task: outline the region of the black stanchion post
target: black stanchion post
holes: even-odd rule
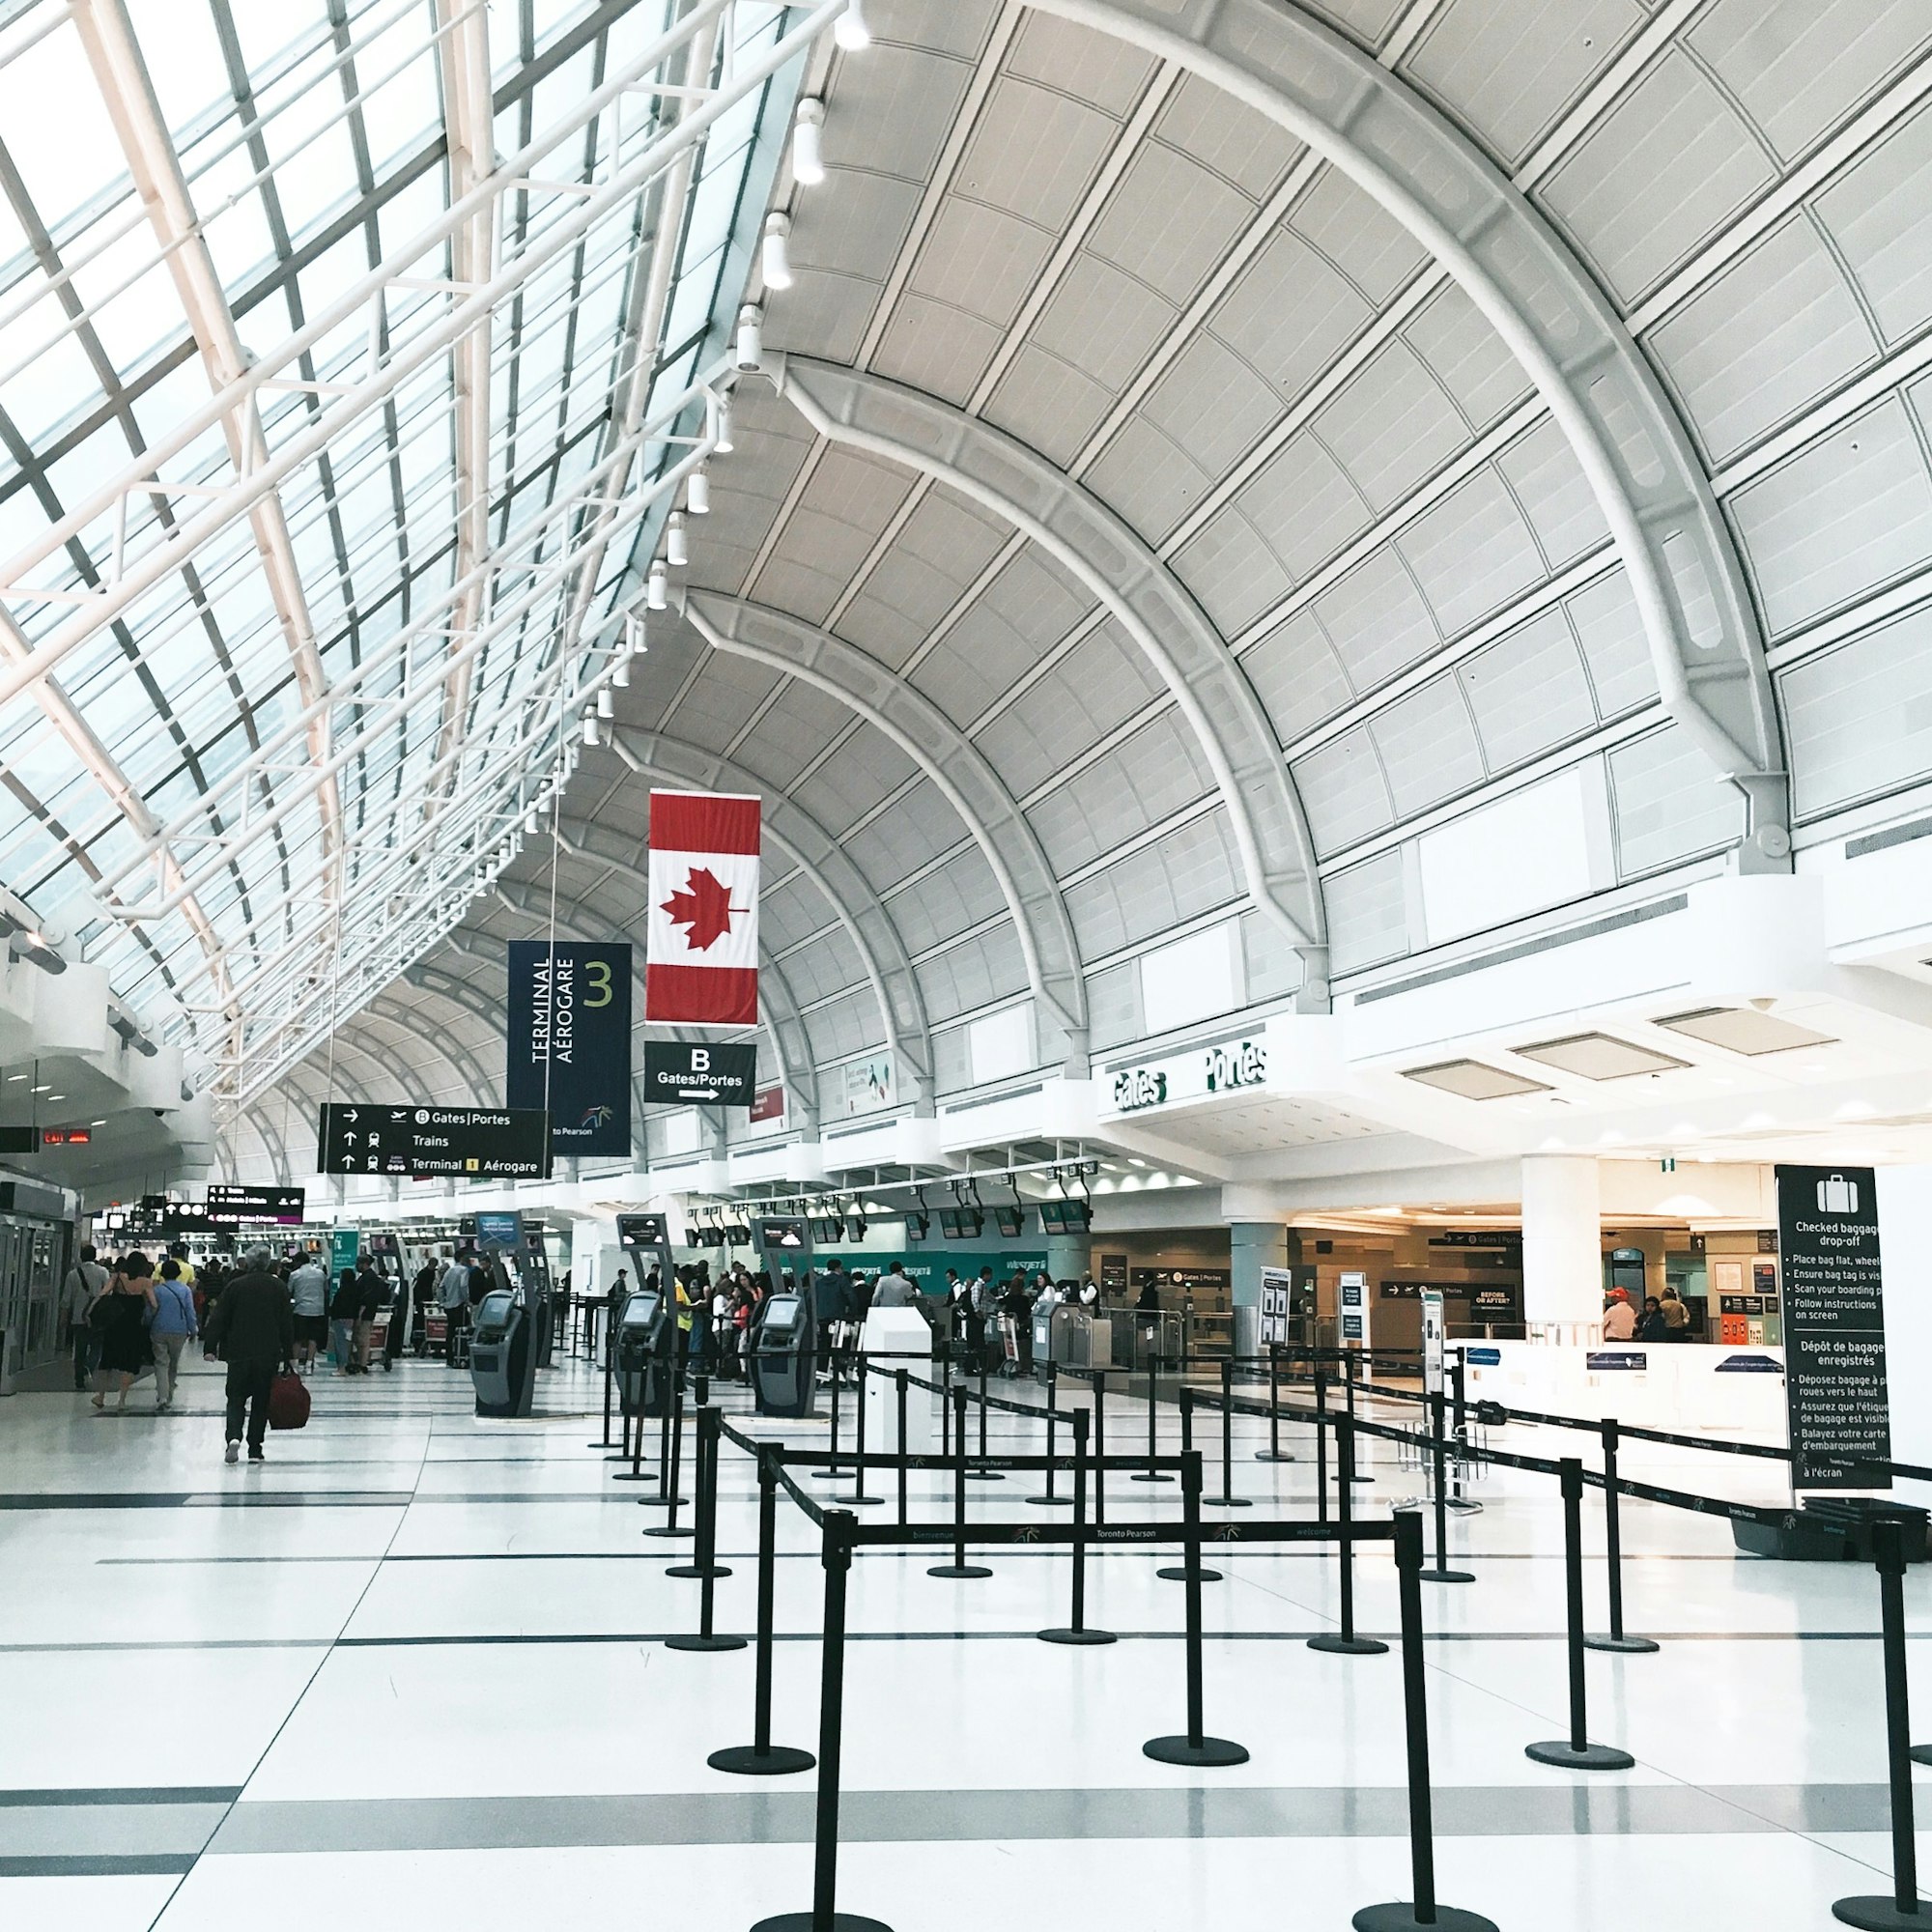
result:
[[[1148,1414],[1147,1470],[1134,1473],[1130,1480],[1145,1483],[1167,1483],[1173,1480],[1170,1475],[1157,1469],[1155,1463],[1157,1453],[1157,1413],[1159,1354],[1152,1351],[1149,1356],[1147,1389]]]
[[[1432,1456],[1435,1556],[1434,1565],[1420,1573],[1425,1579],[1441,1583],[1467,1583],[1475,1580],[1472,1573],[1451,1567],[1447,1560],[1446,1538],[1447,1504],[1446,1418],[1445,1398],[1439,1390],[1428,1397],[1433,1432]]]
[[[973,1480],[981,1482],[1004,1481],[1004,1474],[985,1467],[988,1453],[987,1431],[988,1405],[987,1400],[987,1376],[984,1357],[982,1352],[978,1377],[979,1427],[978,1466],[968,1472]]]
[[[1057,1404],[1058,1364],[1048,1363],[1047,1399],[1044,1411],[1046,1426],[1045,1453],[1047,1460],[1044,1493],[1022,1499],[1029,1505],[1038,1507],[1071,1506],[1071,1499],[1058,1494],[1056,1488],[1056,1436],[1060,1419]]]
[[[1464,1350],[1459,1346],[1450,1361],[1452,1428],[1459,1454],[1449,1507],[1460,1512],[1475,1512],[1482,1506],[1464,1497],[1463,1468],[1468,1442],[1466,1390],[1466,1365]]]
[[[950,1461],[952,1453],[952,1408],[950,1356],[942,1365],[942,1379],[939,1393],[942,1430],[941,1456]]]
[[[1327,1488],[1327,1453],[1328,1434],[1325,1374],[1317,1361],[1312,1366],[1316,1403],[1317,1474],[1318,1518],[1324,1525],[1330,1520]]]
[[[644,1430],[644,1397],[650,1385],[648,1370],[640,1381],[639,1399],[634,1406],[636,1414],[626,1419],[625,1448],[618,1461],[628,1455],[631,1465],[628,1471],[620,1471],[611,1479],[618,1482],[639,1482],[649,1480],[641,1470],[641,1445]],[[658,1480],[662,1499],[666,1475],[665,1459],[661,1451]]]
[[[1932,1924],[1932,1912],[1922,1911],[1917,1886],[1914,1792],[1912,1784],[1907,1660],[1902,1587],[1906,1565],[1903,1523],[1894,1519],[1880,1519],[1871,1524],[1871,1545],[1880,1586],[1894,1889],[1891,1895],[1861,1895],[1838,1899],[1833,1907],[1834,1918],[1868,1932],[1900,1932]]]
[[[1105,1525],[1105,1411],[1106,1371],[1094,1369],[1092,1374],[1093,1408],[1094,1497],[1094,1520],[1096,1526]]]
[[[1345,1413],[1337,1417],[1336,1483],[1339,1520],[1338,1558],[1340,1630],[1308,1638],[1306,1647],[1327,1654],[1358,1656],[1384,1654],[1389,1646],[1378,1638],[1357,1636],[1354,1626],[1352,1495],[1346,1472],[1351,1454],[1352,1423]]]
[[[723,1418],[721,1412],[707,1405],[697,1411],[698,1499],[696,1560],[692,1565],[671,1566],[667,1575],[700,1577],[699,1628],[696,1635],[676,1634],[667,1638],[667,1647],[685,1652],[713,1652],[746,1648],[743,1636],[715,1634],[715,1579],[731,1575],[730,1569],[716,1563],[717,1481]]]
[[[825,1516],[822,1560],[825,1573],[824,1626],[821,1653],[820,1730],[814,1836],[813,1904],[810,1912],[776,1915],[756,1922],[751,1932],[891,1932],[880,1920],[838,1912],[836,1906],[846,1595],[856,1523],[850,1513],[835,1508]]]
[[[953,1446],[954,1535],[953,1559],[951,1564],[929,1567],[927,1574],[933,1577],[955,1579],[984,1578],[993,1574],[986,1566],[967,1563],[965,1555],[966,1484],[966,1406],[969,1392],[962,1386],[953,1390]]]
[[[1493,1922],[1478,1914],[1441,1905],[1436,1901],[1420,1582],[1423,1558],[1422,1525],[1418,1515],[1406,1511],[1395,1516],[1395,1556],[1400,1593],[1409,1824],[1413,1896],[1410,1901],[1364,1907],[1351,1916],[1355,1932],[1498,1932]]]
[[[897,1480],[897,1520],[900,1526],[905,1526],[908,1520],[909,1444],[907,1435],[908,1372],[902,1367],[894,1371],[896,1420]]]
[[[835,1357],[831,1385],[829,1462],[824,1467],[814,1472],[816,1480],[837,1481],[842,1472],[839,1467],[840,1446],[840,1402],[842,1377],[838,1374]]]
[[[1181,1564],[1158,1568],[1155,1574],[1158,1578],[1184,1583],[1196,1578],[1203,1583],[1224,1581],[1224,1573],[1200,1566],[1197,1553],[1193,1556],[1184,1555]],[[1180,1417],[1180,1452],[1183,1458],[1194,1453],[1193,1431],[1194,1392],[1183,1383],[1179,1389],[1178,1400]]]
[[[1222,1493],[1204,1499],[1211,1506],[1229,1508],[1251,1507],[1250,1500],[1234,1495],[1232,1488],[1233,1378],[1233,1357],[1222,1360],[1220,1372],[1221,1387]]]
[[[811,1769],[815,1761],[811,1753],[795,1747],[771,1745],[772,1668],[775,1611],[777,1473],[781,1451],[778,1445],[768,1443],[757,1451],[757,1473],[759,1488],[759,1537],[754,1670],[754,1741],[751,1746],[726,1747],[711,1753],[707,1761],[714,1770],[740,1775],[785,1775]]]
[[[1043,1629],[1037,1634],[1041,1640],[1062,1645],[1103,1645],[1119,1641],[1112,1632],[1088,1628],[1085,1619],[1086,1508],[1086,1477],[1089,1418],[1084,1411],[1075,1411],[1071,1419],[1074,1435],[1073,1510],[1071,1555],[1070,1616],[1066,1627]]]
[[[603,1416],[602,1433],[599,1441],[590,1445],[607,1451],[611,1448],[610,1434],[610,1424],[611,1417],[614,1367],[611,1350],[607,1349],[605,1355],[603,1384]]]
[[[1619,1426],[1615,1419],[1606,1417],[1601,1423],[1604,1464],[1609,1632],[1606,1635],[1589,1635],[1584,1640],[1587,1648],[1622,1654],[1645,1654],[1657,1652],[1661,1646],[1652,1638],[1626,1635],[1621,1575],[1620,1503],[1617,1467]]]
[[[1184,1566],[1187,1576],[1185,1598],[1185,1650],[1187,1726],[1186,1735],[1155,1737],[1143,1746],[1145,1755],[1157,1761],[1192,1767],[1225,1767],[1246,1762],[1250,1753],[1237,1743],[1205,1734],[1201,1581],[1201,1493],[1203,1486],[1202,1460],[1198,1451],[1184,1452],[1181,1475]]]
[[[835,1498],[842,1507],[878,1505],[883,1499],[864,1493],[867,1458],[867,1380],[871,1365],[863,1353],[855,1351],[857,1366],[853,1492]]]
[[[1255,1459],[1266,1462],[1286,1462],[1294,1460],[1293,1453],[1282,1450],[1280,1443],[1280,1371],[1281,1344],[1271,1341],[1268,1345],[1269,1383],[1269,1444],[1268,1449],[1255,1452]]]
[[[1356,1396],[1357,1363],[1355,1353],[1344,1350],[1343,1358],[1346,1410],[1350,1426],[1349,1436],[1349,1460],[1346,1465],[1346,1480],[1352,1483],[1365,1483],[1373,1480],[1360,1471],[1355,1461],[1355,1432],[1352,1426],[1356,1417]]]
[[[678,1526],[677,1518],[681,1502],[681,1450],[683,1435],[683,1406],[680,1380],[674,1377],[670,1399],[670,1439],[668,1462],[668,1516],[665,1523],[645,1528],[643,1535],[665,1538],[675,1538],[693,1534],[691,1528]],[[644,1498],[640,1502],[646,1506],[658,1499]]]
[[[1530,1759],[1560,1768],[1582,1770],[1615,1770],[1631,1768],[1634,1762],[1631,1754],[1617,1747],[1591,1744],[1587,1735],[1586,1692],[1580,1513],[1583,1485],[1581,1460],[1565,1457],[1559,1464],[1565,1524],[1565,1562],[1569,1684],[1570,1735],[1567,1741],[1538,1743],[1525,1747]]]

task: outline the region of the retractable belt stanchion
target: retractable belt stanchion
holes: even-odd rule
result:
[[[683,1433],[683,1409],[681,1378],[674,1377],[669,1405],[670,1437],[667,1472],[668,1494],[662,1498],[642,1498],[639,1503],[644,1507],[660,1500],[666,1503],[668,1513],[665,1523],[648,1527],[641,1533],[653,1537],[675,1538],[693,1534],[691,1528],[678,1526],[677,1518],[680,1505],[681,1455]]]
[[[1043,1493],[1022,1499],[1029,1505],[1038,1507],[1070,1506],[1070,1499],[1056,1493],[1056,1472],[1053,1462],[1056,1452],[1056,1435],[1060,1417],[1057,1406],[1058,1364],[1048,1362],[1047,1399],[1045,1404],[1046,1438],[1045,1453],[1048,1460]]]
[[[1914,1792],[1912,1784],[1907,1660],[1902,1587],[1906,1565],[1902,1525],[1896,1519],[1880,1519],[1871,1524],[1871,1546],[1880,1582],[1893,1878],[1892,1895],[1857,1895],[1836,1900],[1832,1907],[1835,1919],[1869,1932],[1896,1932],[1932,1925],[1932,1909],[1922,1909],[1917,1886]]]
[[[1157,1420],[1159,1353],[1151,1353],[1149,1357],[1147,1390],[1148,1417],[1147,1470],[1133,1473],[1129,1480],[1142,1483],[1166,1483],[1174,1480],[1170,1475],[1157,1469],[1154,1463],[1157,1453],[1156,1424]]]
[[[1066,1627],[1043,1629],[1037,1634],[1041,1641],[1065,1645],[1104,1645],[1119,1641],[1114,1633],[1089,1628],[1085,1622],[1086,1506],[1086,1484],[1089,1418],[1084,1411],[1075,1411],[1071,1421],[1074,1435],[1073,1509],[1069,1623]]]
[[[1224,1580],[1223,1572],[1204,1568],[1197,1549],[1184,1554],[1181,1564],[1157,1568],[1155,1575],[1160,1579],[1186,1583],[1191,1581],[1213,1582]],[[1179,1393],[1181,1433],[1180,1452],[1183,1457],[1193,1454],[1193,1392],[1182,1383]]]
[[[639,1399],[633,1405],[636,1413],[625,1418],[624,1448],[616,1460],[622,1461],[628,1456],[631,1465],[628,1471],[620,1470],[611,1479],[617,1482],[641,1482],[650,1480],[641,1469],[641,1445],[644,1429],[644,1392],[648,1389],[650,1378],[648,1369],[639,1384]],[[659,1476],[661,1499],[664,1492],[666,1463],[661,1454]]]
[[[988,1567],[966,1562],[965,1552],[966,1491],[966,1406],[969,1393],[963,1386],[953,1389],[953,1446],[954,1535],[953,1559],[951,1564],[928,1567],[928,1576],[952,1579],[969,1579],[988,1577],[993,1574]]]
[[[1255,1452],[1255,1460],[1279,1463],[1295,1460],[1292,1452],[1283,1451],[1280,1445],[1280,1364],[1281,1345],[1271,1341],[1268,1346],[1269,1380],[1269,1447]]]
[[[1606,1417],[1601,1422],[1604,1463],[1609,1630],[1608,1634],[1585,1636],[1586,1648],[1623,1654],[1645,1654],[1659,1651],[1659,1643],[1646,1637],[1625,1634],[1621,1566],[1620,1506],[1617,1470],[1619,1429],[1616,1419]]]
[[[852,1560],[855,1519],[846,1511],[835,1509],[826,1512],[822,1559],[826,1577],[821,1668],[819,1764],[815,1808],[813,1899],[810,1912],[777,1915],[758,1921],[751,1932],[891,1932],[880,1920],[837,1911],[836,1901],[846,1597],[846,1586]]]
[[[1204,1498],[1208,1505],[1222,1508],[1251,1507],[1251,1500],[1235,1495],[1232,1489],[1233,1361],[1230,1357],[1221,1363],[1221,1378],[1222,1492],[1219,1495]]]
[[[697,1535],[695,1564],[670,1567],[668,1576],[695,1576],[701,1578],[699,1627],[696,1634],[674,1634],[666,1640],[668,1649],[689,1652],[719,1652],[746,1648],[746,1639],[737,1635],[717,1635],[714,1629],[715,1579],[731,1575],[730,1569],[716,1563],[716,1495],[722,1413],[707,1405],[697,1412],[697,1455],[700,1472],[697,1510]]]
[[[1420,1582],[1423,1557],[1422,1525],[1417,1515],[1406,1512],[1396,1516],[1394,1548],[1400,1592],[1409,1826],[1413,1897],[1409,1901],[1365,1907],[1352,1914],[1354,1932],[1498,1932],[1493,1922],[1478,1914],[1438,1904],[1435,1889]]]
[[[1004,1481],[1004,1473],[985,1467],[988,1453],[987,1433],[987,1375],[982,1350],[978,1378],[979,1415],[979,1465],[968,1472],[972,1480],[981,1482]]]
[[[1347,1471],[1352,1452],[1352,1423],[1346,1414],[1336,1417],[1337,1437],[1336,1481],[1339,1519],[1339,1630],[1307,1638],[1307,1648],[1328,1654],[1356,1656],[1384,1654],[1389,1646],[1378,1638],[1357,1636],[1354,1627],[1352,1498]]]
[[[896,1443],[898,1458],[896,1476],[897,1501],[897,1520],[900,1526],[906,1526],[908,1520],[908,1480],[909,1476],[907,1429],[908,1371],[901,1367],[894,1371],[896,1428]]]
[[[841,1379],[834,1357],[830,1389],[830,1460],[825,1466],[812,1472],[815,1479],[822,1481],[837,1481],[842,1473],[839,1466],[840,1449],[840,1401]]]
[[[1329,1520],[1327,1473],[1327,1453],[1328,1432],[1326,1394],[1327,1383],[1325,1375],[1318,1361],[1312,1364],[1316,1406],[1317,1488],[1319,1520],[1325,1525]]]
[[[1570,1736],[1567,1741],[1536,1743],[1526,1747],[1526,1755],[1535,1761],[1560,1768],[1582,1770],[1616,1770],[1633,1768],[1634,1760],[1626,1750],[1588,1742],[1587,1726],[1580,1512],[1583,1485],[1581,1461],[1565,1457],[1559,1463],[1565,1524],[1565,1564],[1569,1681]]]
[[[842,1507],[878,1505],[883,1499],[864,1493],[867,1455],[866,1380],[870,1366],[865,1354],[854,1352],[857,1365],[855,1444],[852,1493],[836,1497],[837,1502]]]
[[[1105,1525],[1105,1411],[1106,1371],[1094,1369],[1092,1373],[1093,1406],[1094,1501],[1094,1520],[1096,1526]]]
[[[1449,1507],[1459,1513],[1477,1513],[1483,1505],[1464,1496],[1463,1469],[1467,1448],[1466,1362],[1463,1349],[1458,1348],[1450,1363],[1452,1400],[1453,1433],[1460,1454],[1454,1477]]]
[[[611,1351],[607,1348],[604,1364],[602,1434],[599,1440],[589,1445],[609,1451],[611,1446],[609,1433],[611,1414],[614,1373]]]
[[[776,1560],[776,1500],[780,1449],[775,1445],[761,1445],[757,1452],[757,1476],[759,1487],[759,1536],[754,1669],[754,1742],[750,1746],[727,1747],[712,1752],[706,1761],[715,1770],[739,1775],[787,1775],[811,1769],[816,1761],[811,1753],[795,1747],[771,1745],[771,1718]]]
[[[1350,1427],[1349,1434],[1349,1457],[1345,1466],[1346,1481],[1364,1485],[1374,1479],[1360,1471],[1355,1461],[1355,1434],[1353,1426],[1356,1414],[1356,1362],[1354,1354],[1345,1350],[1343,1358],[1346,1410]]]
[[[1246,1762],[1250,1753],[1237,1743],[1205,1734],[1201,1581],[1201,1492],[1203,1485],[1202,1460],[1198,1451],[1184,1452],[1181,1474],[1184,1561],[1186,1572],[1185,1605],[1186,1735],[1155,1737],[1143,1745],[1144,1754],[1156,1761],[1192,1767],[1227,1767]]]
[[[1476,1580],[1472,1573],[1451,1567],[1447,1560],[1446,1538],[1447,1502],[1446,1414],[1444,1396],[1437,1390],[1429,1399],[1433,1436],[1432,1455],[1435,1556],[1434,1565],[1419,1573],[1427,1580],[1442,1583],[1467,1583]]]

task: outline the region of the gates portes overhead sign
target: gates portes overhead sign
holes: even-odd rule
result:
[[[631,1090],[632,949],[628,943],[552,943],[546,940],[509,942],[506,1026],[506,1100],[511,1110],[547,1110],[551,1119],[552,1151],[557,1155],[629,1155],[632,1151]]]
[[[1778,1165],[1776,1169],[1783,1284],[1787,1406],[1793,1490],[1866,1490],[1890,1488],[1889,1474],[1860,1465],[1861,1459],[1889,1459],[1890,1441],[1878,1216],[1874,1172],[1867,1168],[1828,1169]]]
[[[751,1106],[756,1094],[756,1050],[754,1045],[647,1040],[644,1051],[645,1095],[649,1101],[682,1104]]]
[[[301,1188],[261,1187],[210,1183],[205,1203],[207,1217],[217,1226],[234,1226],[243,1222],[272,1222],[282,1225],[301,1225],[305,1210],[305,1190]]]
[[[655,790],[650,793],[645,1017],[652,1022],[753,1027],[757,1022],[757,930],[761,802],[756,796]]]
[[[543,1179],[552,1175],[552,1156],[547,1116],[541,1110],[416,1108],[360,1103],[327,1103],[322,1110],[318,1152],[318,1169],[327,1174],[379,1175],[412,1178]]]

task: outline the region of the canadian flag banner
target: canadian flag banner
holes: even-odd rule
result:
[[[645,1020],[752,1027],[757,1020],[757,923],[761,802],[756,796],[657,790],[650,792]]]

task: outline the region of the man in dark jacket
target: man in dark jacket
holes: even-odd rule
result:
[[[370,1339],[376,1318],[390,1301],[390,1290],[387,1281],[377,1269],[372,1253],[359,1253],[356,1282],[357,1298],[355,1318],[353,1358],[355,1372],[366,1375],[369,1371]]]
[[[263,1462],[270,1388],[276,1371],[291,1364],[294,1349],[293,1309],[288,1288],[271,1269],[269,1250],[258,1247],[247,1254],[243,1270],[229,1283],[209,1316],[205,1330],[206,1351],[226,1360],[226,1462],[237,1462],[246,1409],[249,1461]]]

